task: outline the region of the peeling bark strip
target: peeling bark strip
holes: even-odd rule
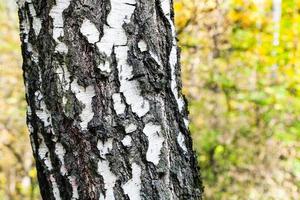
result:
[[[187,111],[184,99],[181,93],[180,68],[171,0],[18,0],[23,60],[23,66],[28,106],[27,119],[34,154],[36,161],[41,192],[43,199],[56,200],[90,200],[141,200],[170,200],[175,199],[192,200],[201,199],[202,187],[195,157],[192,151],[192,144],[188,129]]]

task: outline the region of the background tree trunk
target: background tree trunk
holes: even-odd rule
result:
[[[22,0],[18,1],[22,46],[23,66],[28,106],[27,120],[38,173],[40,188],[43,199],[98,199],[102,200],[125,199],[135,200],[144,199],[184,199],[188,200],[201,199],[202,187],[195,157],[192,150],[192,142],[189,134],[186,104],[181,92],[180,69],[178,52],[173,21],[172,0]]]

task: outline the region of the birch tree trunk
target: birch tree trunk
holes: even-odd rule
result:
[[[180,69],[178,52],[173,21],[172,0],[18,0],[24,73],[28,108],[27,119],[42,197],[46,200],[74,199],[87,200],[91,199],[110,200],[138,200],[201,199],[202,187],[196,160],[192,148],[192,142],[189,134],[186,103],[181,93]]]

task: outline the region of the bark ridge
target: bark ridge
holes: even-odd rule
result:
[[[24,76],[28,106],[27,119],[33,151],[36,162],[40,187],[43,199],[56,200],[64,199],[135,200],[179,199],[188,200],[201,199],[202,186],[195,156],[192,150],[192,142],[189,134],[186,102],[181,92],[179,55],[173,18],[172,0],[18,0],[22,47]]]

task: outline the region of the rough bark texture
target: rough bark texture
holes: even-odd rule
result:
[[[171,0],[18,0],[22,46],[23,66],[28,106],[28,125],[38,173],[40,188],[43,199],[74,199],[86,200],[90,199],[111,200],[127,199],[131,200],[184,199],[188,200],[201,199],[202,187],[189,133],[186,104],[181,91],[179,56],[176,41]]]

